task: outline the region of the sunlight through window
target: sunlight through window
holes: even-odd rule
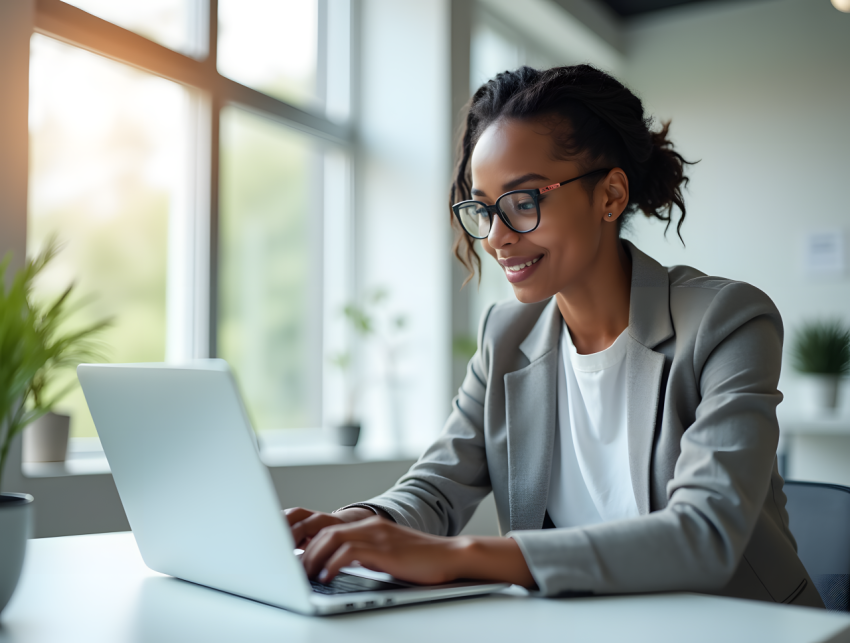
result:
[[[75,316],[73,322],[81,325],[107,316],[114,317],[114,325],[102,335],[111,362],[161,361],[165,358],[166,310],[166,280],[169,220],[186,182],[186,91],[176,84],[37,34],[32,36],[31,53],[30,145],[31,149],[28,232],[28,254],[34,255],[53,234],[66,246],[38,285],[38,298],[55,297],[72,279],[78,283],[78,296],[95,295]],[[95,436],[94,428],[80,388],[76,388],[56,409],[72,415],[72,436]],[[66,374],[66,382],[75,379],[73,372]]]

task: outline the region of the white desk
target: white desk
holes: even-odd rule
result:
[[[454,641],[469,643],[576,641],[729,643],[850,641],[850,616],[817,610],[689,594],[672,594],[574,599],[538,599],[508,595],[395,608],[329,617],[307,617],[150,572],[143,564],[131,533],[32,540],[21,582],[15,595],[0,618],[0,642],[17,643],[69,642],[108,643],[253,641],[320,642],[336,640],[346,643],[388,641],[448,643]]]

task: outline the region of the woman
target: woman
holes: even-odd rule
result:
[[[613,78],[587,65],[538,71],[527,68],[498,75],[479,89],[471,100],[451,194],[455,222],[462,225],[454,253],[472,272],[479,263],[473,239],[502,266],[519,302],[496,304],[482,316],[477,347],[443,433],[395,487],[380,496],[329,514],[299,509],[286,510],[296,541],[307,547],[303,559],[308,576],[327,581],[352,560],[419,584],[466,578],[512,582],[551,596],[567,592],[611,593],[686,590],[813,606],[823,603],[795,551],[776,462],[778,385],[783,328],[778,311],[767,296],[748,284],[708,276],[686,266],[663,267],[619,236],[624,224],[636,210],[671,224],[673,205],[680,210],[677,232],[685,218],[683,160],[667,138],[669,124],[652,133],[640,100]],[[479,502],[493,490],[503,537],[457,537]]]

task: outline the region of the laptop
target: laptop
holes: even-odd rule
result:
[[[509,586],[502,583],[461,582],[435,586],[418,586],[363,568],[349,567],[328,585],[309,581],[298,558],[288,523],[282,513],[269,471],[260,459],[256,438],[231,371],[224,360],[204,360],[185,365],[159,364],[79,365],[77,372],[121,500],[144,562],[154,571],[304,614],[330,614],[491,593]]]

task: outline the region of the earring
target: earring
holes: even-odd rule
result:
[[[607,215],[609,218],[612,217],[612,213],[608,213],[608,215]]]

